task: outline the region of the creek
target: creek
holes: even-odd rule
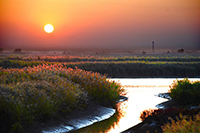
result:
[[[127,92],[126,97],[128,97],[128,101],[122,102],[118,104],[119,108],[119,111],[113,116],[108,119],[101,122],[99,122],[85,128],[78,130],[78,132],[101,132],[114,133],[118,133],[128,129],[141,122],[140,117],[140,113],[145,110],[148,109],[157,109],[156,105],[166,101],[168,101],[168,99],[161,98],[157,96],[160,93],[167,93],[170,89],[170,85],[172,85],[173,81],[177,80],[176,78],[141,78],[137,79],[131,78],[112,78],[107,80],[112,80],[117,82],[121,84]],[[200,78],[189,78],[190,81],[195,81],[200,80]],[[178,80],[180,80],[184,79],[182,78],[178,78]]]

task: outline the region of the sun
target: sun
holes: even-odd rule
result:
[[[44,31],[47,33],[51,33],[55,30],[54,29],[53,25],[50,24],[46,24],[44,27]]]

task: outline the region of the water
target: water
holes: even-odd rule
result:
[[[120,107],[120,113],[115,115],[109,119],[99,123],[97,123],[82,130],[79,131],[82,132],[105,132],[112,133],[121,132],[141,122],[140,118],[139,120],[140,114],[141,112],[147,109],[156,109],[156,105],[163,102],[167,101],[167,99],[162,98],[154,96],[160,93],[164,93],[169,91],[170,89],[170,85],[177,79],[173,78],[155,78],[127,79],[122,79],[113,78],[108,80],[113,80],[120,83],[126,89],[127,93],[128,101],[124,102],[119,105]],[[200,80],[200,78],[189,78],[190,81],[193,81]],[[182,78],[178,78],[178,80],[182,80]]]

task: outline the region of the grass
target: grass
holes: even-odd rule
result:
[[[182,109],[174,107],[173,108],[165,109],[156,109],[144,110],[141,114],[140,119],[143,121],[147,120],[146,121],[146,123],[150,123],[153,121],[157,121],[157,125],[161,125],[161,129],[157,129],[157,131],[165,133],[190,133],[196,133],[200,132],[200,109],[190,109],[192,110],[186,109]]]
[[[34,123],[36,121],[44,121],[62,115],[66,115],[76,109],[80,109],[85,107],[90,100],[105,106],[115,106],[115,102],[124,91],[118,83],[107,81],[107,76],[111,77],[144,76],[182,76],[186,77],[191,76],[200,76],[200,59],[199,55],[187,55],[183,54],[177,55],[137,55],[123,56],[91,55],[80,55],[76,56],[64,55],[55,56],[55,55],[46,56],[41,55],[39,56],[22,54],[22,55],[2,55],[0,57],[0,125],[0,129],[7,132],[10,131],[18,132],[28,124]],[[171,97],[181,104],[186,105],[188,104],[195,105],[199,103],[199,82],[191,83],[186,79],[175,83],[174,84],[171,89]]]
[[[179,119],[177,116],[176,121],[172,119],[170,119],[171,121],[171,123],[168,123],[163,126],[162,127],[163,133],[178,133],[176,132],[181,133],[199,133],[200,131],[200,111],[199,113],[193,116],[193,118],[190,116],[184,116],[181,114],[179,115]]]
[[[184,54],[180,55],[137,55],[123,56],[117,55],[119,56],[111,55],[72,55],[43,55],[39,56],[29,55],[0,55],[0,66],[3,66],[5,68],[20,68],[42,64],[46,63],[50,65],[53,64],[57,64],[61,63],[64,66],[69,67],[74,69],[77,67],[83,70],[97,72],[101,74],[106,74],[110,77],[126,77],[130,76],[134,77],[147,76],[176,76],[186,77],[199,76],[200,74],[200,60],[199,62],[200,56],[198,55],[187,55]]]
[[[75,69],[64,67],[60,64],[50,65],[44,64],[36,66],[20,68],[0,69],[0,120],[1,130],[7,131],[12,131],[16,132],[21,130],[25,125],[30,124],[36,121],[45,121],[51,118],[56,117],[60,115],[67,115],[72,111],[76,109],[80,109],[85,107],[89,101],[93,101],[99,104],[106,106],[115,106],[115,103],[123,92],[124,91],[118,83],[112,82],[107,81],[107,77],[98,73],[91,72],[82,70],[77,68]]]

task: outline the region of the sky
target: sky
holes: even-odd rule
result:
[[[154,41],[155,50],[176,50],[182,48],[186,50],[200,50],[200,0],[0,0],[0,48],[7,50],[13,50],[19,48],[23,50],[31,50],[35,51],[40,50],[58,51],[77,50],[151,50],[152,41]],[[54,26],[54,31],[51,33],[44,32],[44,25],[49,23]]]

